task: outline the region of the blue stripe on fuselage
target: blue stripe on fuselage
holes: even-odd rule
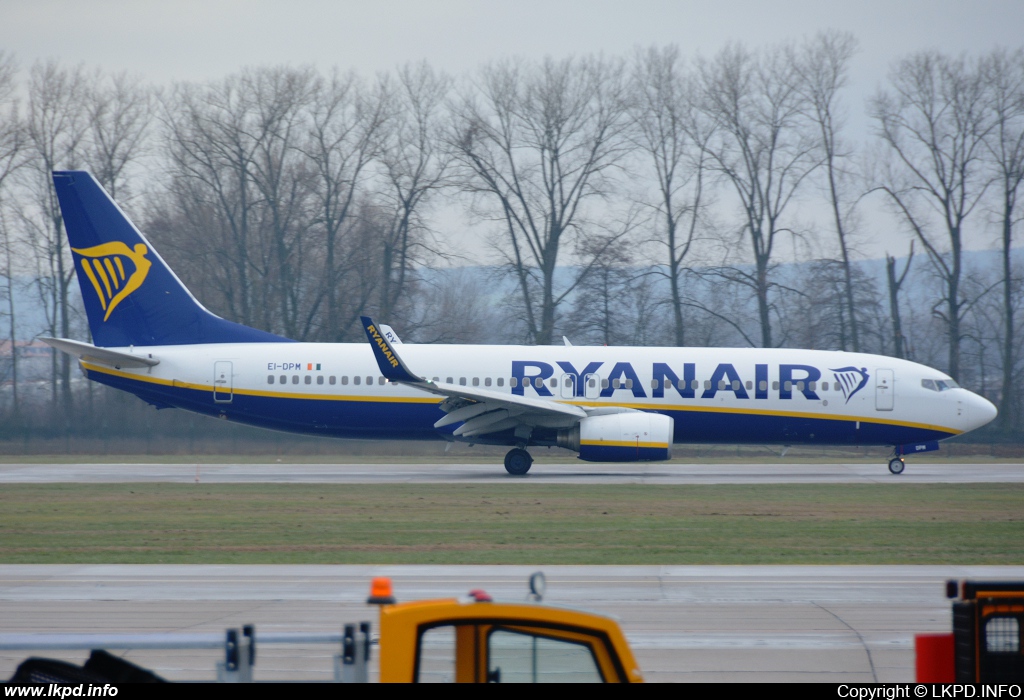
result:
[[[443,414],[437,403],[400,401],[364,401],[354,398],[327,400],[269,396],[235,393],[230,403],[214,403],[212,391],[152,383],[89,369],[86,375],[92,380],[132,393],[149,402],[181,408],[212,416],[224,415],[235,422],[290,432],[345,438],[401,440],[423,440],[444,439],[456,426],[438,430],[432,426]],[[867,422],[849,418],[841,419],[718,411],[664,410],[657,412],[673,416],[675,424],[674,443],[873,445],[907,444],[949,438],[955,433],[940,430],[886,423]]]

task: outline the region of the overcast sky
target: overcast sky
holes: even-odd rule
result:
[[[220,78],[249,65],[283,64],[351,68],[367,76],[409,61],[425,60],[452,73],[465,73],[492,59],[515,55],[530,58],[599,52],[623,56],[637,46],[678,44],[685,56],[713,54],[733,40],[755,47],[803,37],[828,28],[851,31],[859,40],[861,49],[853,62],[848,100],[852,111],[861,113],[864,98],[874,92],[894,58],[929,47],[952,53],[981,53],[997,46],[1016,48],[1024,43],[1024,0],[777,0],[771,3],[758,0],[629,0],[287,0],[0,0],[0,50],[12,51],[25,69],[38,59],[56,58],[63,62],[137,74],[154,84]]]
[[[201,0],[0,0],[0,46],[16,53],[25,64],[48,57],[140,73],[156,83],[221,77],[246,65],[285,63],[351,67],[367,74],[412,60],[426,59],[447,71],[460,72],[495,58],[516,54],[531,57],[601,52],[620,55],[639,45],[678,43],[685,53],[713,53],[733,39],[754,46],[807,35],[828,27],[852,31],[862,43],[854,77],[873,83],[895,56],[924,48],[971,52],[1021,44],[1024,27],[1024,2],[1017,0],[780,0],[774,2],[726,0],[539,0]]]

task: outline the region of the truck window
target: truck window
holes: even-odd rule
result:
[[[985,625],[985,631],[986,651],[990,653],[1020,653],[1020,632],[1017,618],[1008,616],[995,616],[988,619]]]
[[[588,682],[601,683],[603,679],[589,644],[545,637],[496,627],[490,632],[488,644],[488,681],[501,683],[518,682],[557,682],[580,683]]]
[[[427,629],[421,635],[419,648],[417,682],[424,683],[454,683],[456,666],[455,628],[451,625]]]

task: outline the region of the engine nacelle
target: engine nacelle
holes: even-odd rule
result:
[[[671,459],[671,449],[674,430],[674,421],[671,417],[655,413],[639,412],[625,412],[584,418],[573,428],[558,432],[558,445],[578,452],[581,460],[608,462],[655,461]]]

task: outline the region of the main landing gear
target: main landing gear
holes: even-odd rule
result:
[[[888,467],[890,472],[895,475],[901,474],[905,468],[905,462],[902,456],[899,455],[892,458],[889,462]]]
[[[527,450],[520,448],[514,448],[507,453],[504,459],[504,465],[506,470],[509,474],[518,476],[525,475],[531,467],[533,462],[533,458]]]

